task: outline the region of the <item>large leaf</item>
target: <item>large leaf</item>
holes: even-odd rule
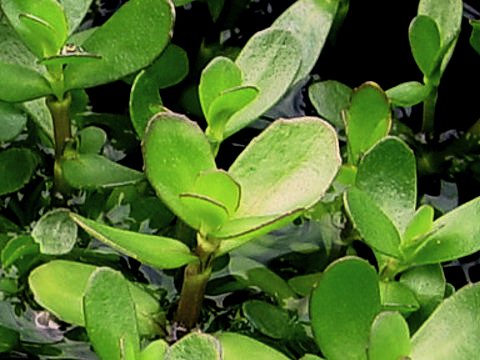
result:
[[[281,15],[280,15],[270,27],[290,31],[300,45],[302,56],[301,65],[294,81],[295,82],[299,81],[308,76],[316,62],[324,45],[336,15],[339,1],[337,0],[298,0],[292,5]]]
[[[410,336],[408,326],[405,320],[401,314],[396,312],[381,312],[375,319],[372,325],[368,349],[368,360],[393,360],[406,359],[410,353]]]
[[[235,62],[244,75],[243,85],[253,85],[259,89],[259,95],[251,103],[232,117],[227,123],[224,137],[227,137],[251,123],[273,106],[286,92],[293,83],[301,62],[301,52],[298,44],[291,32],[277,29],[267,29],[255,34],[247,43],[238,56]]]
[[[297,209],[310,207],[321,198],[330,185],[340,166],[340,161],[338,142],[335,132],[331,126],[318,118],[312,117],[301,117],[303,118],[277,120],[268,128],[252,141],[230,167],[229,172],[240,185],[242,192],[240,206],[234,218],[271,215],[278,214],[285,214]]]
[[[170,0],[131,0],[120,8],[108,21],[84,41],[83,46],[89,53],[101,56],[101,60],[85,63],[69,64],[65,70],[65,89],[84,88],[110,82],[123,77],[150,64],[159,55],[169,42],[174,19],[174,9]]]
[[[258,341],[244,335],[228,332],[222,332],[215,335],[220,342],[222,350],[223,360],[244,360],[247,354],[254,354],[255,360],[286,360],[290,359],[278,351]]]
[[[0,101],[0,143],[8,141],[13,139],[22,132],[25,126],[27,121],[27,117],[25,113],[18,107],[13,104]]]
[[[412,351],[411,355],[412,359],[421,360],[453,360],[474,359],[478,357],[480,340],[480,323],[478,320],[480,317],[480,285],[468,285],[463,288],[444,301],[434,312],[431,316],[414,335],[412,339]]]
[[[40,250],[43,254],[56,255],[66,254],[72,250],[76,242],[77,236],[77,226],[69,216],[69,211],[66,209],[55,209],[43,215],[35,225],[32,231],[32,238],[40,245]]]
[[[434,20],[428,16],[420,15],[415,17],[410,25],[409,32],[409,38],[411,50],[417,65],[425,76],[429,77],[436,68],[438,59],[441,54],[441,37],[440,30]]]
[[[68,24],[69,34],[72,34],[81,23],[83,19],[87,13],[93,0],[60,0],[60,2],[63,6],[64,10],[67,20]]]
[[[197,260],[197,257],[192,254],[187,246],[181,242],[177,240],[165,237],[151,235],[115,228],[93,221],[72,213],[71,216],[74,221],[92,236],[127,255],[134,258],[143,263],[162,269],[176,268]]]
[[[89,339],[95,351],[101,359],[123,360],[133,360],[137,359],[140,352],[140,340],[136,322],[135,307],[130,291],[129,284],[120,273],[108,268],[98,268],[90,275],[83,301],[86,328]]]
[[[378,277],[375,269],[364,260],[353,257],[346,257],[332,263],[324,272],[312,294],[310,302],[310,314],[315,338],[323,354],[330,360],[367,360],[366,352],[370,334],[371,325],[375,317],[380,311],[380,298],[378,286]]]
[[[52,90],[47,80],[38,72],[30,68],[17,64],[7,63],[0,60],[0,77],[2,80],[2,85],[0,88],[0,101],[13,102],[21,102],[45,96],[52,93]]]
[[[7,194],[21,189],[31,178],[38,163],[38,156],[30,150],[25,148],[12,148],[1,152],[0,153],[0,195]]]
[[[193,359],[204,360],[220,360],[224,359],[221,355],[221,350],[219,341],[211,335],[194,332],[187,335],[172,345],[167,351],[164,358],[166,360],[189,360]]]

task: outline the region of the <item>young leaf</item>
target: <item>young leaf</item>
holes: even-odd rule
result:
[[[153,341],[149,344],[143,349],[142,350],[139,357],[139,360],[155,360],[164,359],[166,353],[168,349],[168,344],[165,340],[161,339],[160,339]]]
[[[226,360],[244,360],[247,353],[248,354],[255,354],[255,360],[286,360],[290,359],[278,351],[268,346],[261,342],[240,334],[228,332],[222,332],[215,335],[220,342],[222,351],[223,359]]]
[[[433,359],[437,360],[466,359],[474,359],[478,356],[480,339],[480,331],[478,319],[480,315],[478,304],[480,296],[480,285],[467,285],[447,299],[436,309],[430,317],[412,337],[412,350],[411,355],[412,359],[425,360]]]
[[[346,130],[348,141],[348,156],[350,164],[357,164],[361,157],[366,152],[376,143],[388,134],[391,126],[390,104],[386,95],[378,85],[372,82],[367,82],[354,90],[351,99],[350,107],[345,113]]]
[[[310,314],[315,338],[323,354],[330,360],[360,360],[367,359],[367,347],[372,323],[375,317],[380,311],[380,297],[378,287],[378,277],[375,269],[364,260],[353,257],[346,257],[336,261],[328,266],[313,292],[310,301]]]
[[[420,305],[415,296],[414,292],[410,288],[403,284],[396,281],[387,281],[389,282],[380,281],[379,284],[380,294],[381,298],[382,308],[386,310],[398,311],[404,314],[408,314],[416,311],[419,309]]]
[[[101,151],[107,139],[107,135],[105,131],[101,128],[93,126],[89,126],[82,129],[77,134],[79,141],[79,145],[78,152],[82,154],[99,154]]]
[[[70,213],[71,218],[81,227],[92,236],[121,252],[136,259],[141,262],[158,268],[165,269],[176,268],[187,264],[196,261],[197,257],[192,254],[187,246],[181,242],[177,240],[165,237],[144,234],[136,232],[115,228],[87,219],[76,214]]]
[[[440,31],[434,19],[424,15],[419,15],[415,17],[410,25],[409,32],[409,40],[413,56],[418,66],[424,75],[428,77],[436,70],[438,59],[441,54],[441,38]]]
[[[203,235],[214,233],[217,230],[228,220],[229,214],[227,208],[221,203],[213,199],[206,196],[193,193],[183,193],[179,195],[182,202],[191,212],[191,219],[194,219],[194,215],[196,217],[198,224],[197,230]]]
[[[415,81],[406,82],[389,89],[385,92],[390,101],[393,105],[405,107],[411,107],[418,104],[422,102],[426,99],[429,94],[431,90],[428,86]]]
[[[227,359],[221,357],[221,352],[220,345],[217,339],[211,335],[193,332],[187,335],[172,345],[167,351],[164,358],[166,360],[188,360],[192,359],[205,360],[218,360]]]
[[[419,208],[417,210],[415,214],[408,224],[402,237],[402,243],[408,244],[415,241],[415,239],[425,234],[432,228],[434,215],[434,210],[432,206],[428,205],[423,205]]]
[[[90,275],[83,300],[83,305],[85,317],[85,324],[90,342],[101,359],[124,360],[135,360],[140,352],[140,339],[137,327],[134,303],[130,291],[128,283],[120,273],[111,269],[102,267],[97,269]]]
[[[66,90],[90,87],[119,79],[149,65],[159,55],[169,42],[174,19],[174,8],[169,0],[132,0],[125,4],[103,25],[84,41],[83,46],[86,51],[101,56],[100,60],[87,63],[81,63],[68,65],[64,72]],[[117,36],[120,32],[123,36]]]
[[[378,314],[372,325],[368,348],[368,360],[393,360],[406,359],[410,353],[411,349],[409,329],[407,324],[403,316],[396,312],[383,312]]]
[[[38,156],[30,150],[25,148],[11,148],[0,152],[0,174],[2,174],[0,178],[0,195],[2,195],[17,191],[23,187],[31,178],[38,163]]]
[[[63,6],[65,14],[68,24],[68,32],[70,36],[81,23],[83,19],[87,13],[90,7],[93,0],[59,0]]]
[[[12,140],[21,133],[25,126],[27,121],[27,116],[23,110],[13,104],[0,101],[0,143]]]
[[[69,215],[69,210],[65,209],[55,209],[43,215],[35,225],[32,231],[32,237],[40,246],[41,253],[51,255],[60,255],[69,253],[73,248],[76,242],[78,229],[76,224],[72,220]]]
[[[0,60],[0,77],[2,80],[2,85],[0,88],[0,101],[13,102],[21,102],[34,99],[48,95],[52,93],[48,80],[35,70],[25,66],[17,64],[7,63]]]

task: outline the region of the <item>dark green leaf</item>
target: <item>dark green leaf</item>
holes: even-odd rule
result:
[[[27,121],[27,117],[25,113],[22,109],[12,104],[0,101],[0,143],[12,140],[21,133],[25,126]]]
[[[0,354],[8,352],[12,350],[18,345],[20,341],[20,337],[19,334],[15,331],[0,325]]]
[[[47,80],[38,72],[30,68],[21,65],[8,63],[0,61],[0,77],[2,80],[2,85],[0,88],[0,101],[13,102],[21,102],[45,96],[51,94],[52,90]]]
[[[1,152],[0,153],[0,195],[7,194],[21,189],[25,184],[29,182],[38,163],[38,158],[36,154],[30,150],[25,148],[12,148]]]
[[[407,324],[403,316],[396,312],[381,312],[375,319],[372,325],[368,349],[368,360],[394,360],[407,359],[411,349],[409,329]]]
[[[76,243],[77,235],[77,225],[72,220],[69,215],[69,210],[65,209],[55,209],[43,215],[35,225],[32,231],[32,238],[40,245],[40,250],[43,254],[54,255],[60,255],[65,254],[71,251]]]
[[[250,300],[242,304],[243,312],[245,316],[254,327],[257,330],[261,333],[273,339],[285,340],[289,338],[291,330],[290,318],[288,312],[278,307],[259,300]]]
[[[173,44],[169,44],[156,60],[149,67],[145,69],[148,74],[155,82],[158,88],[161,89],[169,87],[177,84],[185,78],[188,73],[189,67],[189,63],[187,53],[180,47]]]
[[[479,55],[480,53],[480,20],[475,20],[471,19],[470,22],[472,29],[471,35],[469,40],[471,45]]]
[[[209,10],[211,16],[213,21],[216,22],[222,11],[224,6],[225,0],[207,0],[207,3]]]

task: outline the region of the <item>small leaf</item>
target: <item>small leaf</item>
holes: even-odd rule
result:
[[[478,319],[480,315],[479,311],[480,307],[480,287],[477,283],[476,285],[467,285],[447,299],[436,309],[430,317],[413,336],[412,341],[412,350],[411,355],[412,359],[424,360],[433,359],[437,360],[466,359],[475,359],[478,355],[478,345],[480,342],[480,331]]]
[[[250,300],[243,303],[242,308],[244,315],[253,326],[257,330],[264,335],[274,339],[282,339],[284,340],[289,338],[291,331],[290,317],[287,311],[263,301],[257,300]]]
[[[420,103],[424,101],[430,93],[431,89],[427,86],[415,81],[411,81],[400,84],[390,89],[385,92],[387,96],[393,105],[405,107],[411,107]]]
[[[311,292],[318,282],[322,275],[322,273],[313,273],[311,274],[301,275],[293,277],[288,280],[288,284],[298,295],[303,296],[309,296]]]
[[[346,257],[336,261],[328,266],[312,294],[310,305],[310,314],[315,338],[323,354],[330,360],[354,360],[367,359],[367,348],[371,325],[375,317],[380,311],[380,297],[378,287],[378,277],[375,269],[364,260],[353,257]]]
[[[1,252],[1,258],[2,268],[5,269],[15,264],[16,264],[17,268],[19,267],[16,262],[31,255],[35,255],[40,253],[38,244],[34,242],[33,237],[25,235],[21,235],[11,239],[3,248]]]
[[[240,334],[228,332],[216,333],[216,337],[220,342],[223,356],[223,360],[244,360],[247,354],[254,354],[256,360],[286,360],[290,359],[280,352],[268,346],[261,342]]]
[[[77,236],[77,226],[69,216],[69,210],[65,209],[55,209],[43,215],[35,225],[32,231],[32,237],[40,246],[40,250],[43,254],[54,255],[60,255],[69,253],[73,248],[76,242]]]
[[[110,160],[103,156],[95,154],[78,154],[74,159],[66,159],[61,162],[62,174],[69,185],[77,189],[92,189],[105,188],[137,183],[145,178],[141,172],[128,168]]]
[[[80,144],[78,151],[82,154],[99,154],[101,151],[107,139],[107,135],[105,131],[98,127],[92,126],[81,129],[77,134]]]
[[[419,208],[418,208],[415,214],[408,224],[402,237],[402,243],[407,244],[415,241],[415,239],[425,234],[432,228],[434,215],[434,209],[429,205],[423,205]]]
[[[395,281],[383,282],[382,280],[379,285],[382,307],[386,310],[398,311],[404,314],[408,314],[416,311],[421,307],[417,300],[414,293],[410,288],[403,284]]]
[[[0,61],[0,77],[2,80],[2,85],[0,88],[0,101],[13,102],[21,102],[34,99],[48,95],[52,93],[52,90],[47,80],[37,71],[21,65],[8,63]]]
[[[154,235],[149,235],[131,231],[115,228],[87,219],[76,214],[69,214],[76,223],[92,236],[123,253],[143,263],[163,269],[176,268],[187,264],[196,261],[197,257],[192,254],[187,246],[178,240]]]
[[[207,0],[207,3],[212,20],[215,22],[217,21],[222,11],[224,6],[225,0]]]
[[[0,101],[0,142],[6,142],[12,140],[20,134],[24,128],[26,124],[27,120],[27,115],[22,110],[22,109],[12,104]]]
[[[219,360],[226,359],[221,356],[220,344],[216,338],[208,334],[196,333],[190,333],[172,345],[167,351],[163,360],[191,360],[195,359],[202,360]]]
[[[0,178],[0,195],[11,193],[21,189],[24,185],[28,183],[33,175],[38,163],[38,158],[36,154],[30,150],[25,148],[11,148],[0,152],[0,174],[3,174]]]
[[[438,63],[438,59],[441,54],[441,37],[439,28],[436,23],[435,20],[427,16],[421,15],[415,17],[410,25],[409,32],[409,37],[411,49],[415,60],[418,66],[424,75],[428,77],[431,76],[433,71],[435,70]]]
[[[141,352],[139,358],[139,360],[157,360],[164,359],[166,353],[168,349],[168,344],[165,340],[161,339],[160,339],[153,341],[146,346]]]
[[[346,112],[346,130],[348,141],[348,156],[350,164],[357,164],[361,157],[376,143],[388,134],[391,126],[391,120],[390,105],[387,96],[377,84],[372,82],[368,82],[355,89],[352,95],[350,106]]]
[[[183,193],[179,195],[182,203],[189,208],[193,219],[193,214],[198,220],[198,231],[203,235],[214,233],[217,230],[227,221],[229,216],[227,208],[221,203],[207,196],[191,193]]]
[[[410,353],[411,350],[409,328],[403,316],[396,312],[383,312],[378,314],[372,325],[368,349],[368,360],[393,360],[406,359]]]
[[[472,27],[472,31],[470,37],[470,44],[479,55],[480,53],[480,20],[475,20],[473,19],[469,21]]]

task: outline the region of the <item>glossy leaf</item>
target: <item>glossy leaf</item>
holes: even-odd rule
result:
[[[227,137],[243,128],[263,114],[277,102],[289,88],[294,80],[301,63],[301,54],[298,43],[293,36],[291,32],[282,30],[269,28],[255,34],[247,43],[238,56],[235,62],[243,74],[243,85],[253,85],[259,89],[259,95],[247,106],[232,117],[227,124],[224,137]]]
[[[75,158],[62,160],[61,165],[62,171],[65,181],[72,187],[78,189],[92,189],[105,188],[137,183],[145,178],[141,172],[128,168],[110,160],[103,156],[95,154],[78,154]]]
[[[85,63],[71,64],[64,70],[66,89],[84,88],[114,81],[121,78],[149,65],[159,55],[169,42],[174,19],[174,8],[169,0],[132,0],[125,4],[103,25],[84,41],[83,46],[86,51],[101,56],[101,60]],[[120,32],[123,36],[117,36]]]
[[[248,354],[255,354],[255,360],[286,360],[290,359],[278,351],[266,345],[261,342],[244,335],[228,332],[222,332],[215,335],[220,342],[223,356],[223,360],[244,360],[247,353]]]
[[[93,126],[88,127],[84,128],[77,133],[79,140],[79,146],[78,151],[82,154],[99,154],[107,140],[107,135],[105,131],[101,128]]]
[[[416,202],[416,166],[415,157],[413,153],[404,142],[397,138],[389,137],[382,140],[366,154],[359,165],[356,180],[356,186],[370,196],[373,200],[392,221],[400,232],[403,233],[414,214]]]
[[[220,345],[217,339],[211,335],[193,332],[187,335],[180,340],[174,343],[167,351],[164,358],[166,360],[188,360],[192,359],[205,360],[222,360]]]
[[[72,250],[76,242],[78,229],[76,224],[72,220],[69,215],[69,210],[65,209],[55,209],[44,214],[35,225],[32,231],[32,238],[40,245],[40,250],[43,254],[56,255],[67,254]]]
[[[367,358],[366,352],[372,323],[375,317],[380,311],[380,297],[378,287],[378,277],[375,269],[364,260],[353,257],[347,257],[336,261],[328,266],[312,294],[310,302],[310,315],[315,338],[323,354],[330,360],[340,359],[345,360],[353,359],[358,360]]]
[[[345,114],[346,122],[346,130],[348,141],[348,156],[350,164],[357,164],[361,157],[376,143],[388,134],[391,124],[390,104],[386,95],[378,85],[372,82],[368,82],[353,90],[350,106]]]
[[[403,235],[402,240],[403,243],[407,244],[415,241],[416,239],[425,234],[432,228],[434,215],[434,209],[429,205],[423,205],[419,208],[418,208],[415,214],[408,224]]]
[[[402,83],[390,89],[385,92],[390,101],[393,105],[405,107],[410,107],[418,104],[424,101],[428,96],[431,89],[427,86],[415,81],[408,82]]]
[[[13,102],[21,102],[45,96],[51,94],[52,90],[47,80],[38,72],[30,68],[21,65],[8,63],[0,61],[0,77],[2,80],[2,85],[0,88],[0,101]]]
[[[393,360],[406,359],[410,353],[411,349],[409,329],[407,324],[403,316],[396,312],[381,312],[375,319],[372,325],[368,348],[368,360]]]
[[[197,257],[192,254],[187,246],[178,240],[154,235],[150,235],[111,227],[85,218],[79,215],[71,213],[70,215],[76,223],[92,236],[121,252],[143,263],[162,269],[176,268],[187,264],[196,261]]]
[[[88,283],[90,276],[99,268],[92,265],[63,260],[53,260],[34,269],[30,274],[28,279],[30,288],[33,293],[36,302],[62,320],[74,325],[85,326],[84,312],[83,307],[83,299]],[[164,314],[158,303],[158,300],[154,298],[148,293],[133,283],[129,283],[129,290],[134,301],[139,332],[143,335],[150,335],[162,333],[161,327],[164,321]]]
[[[27,116],[22,110],[22,109],[12,104],[0,101],[0,143],[12,140],[21,133],[25,126],[27,121]]]
[[[412,359],[424,360],[433,359],[437,360],[468,359],[473,359],[478,356],[480,337],[479,312],[480,286],[478,285],[468,285],[463,288],[444,301],[414,335],[412,339],[412,350],[411,355]]]
[[[81,23],[83,19],[87,13],[93,1],[94,0],[60,0],[60,2],[63,6],[65,14],[68,24],[69,34],[72,34]]]
[[[414,292],[407,286],[403,284],[396,281],[392,281],[386,282],[380,281],[379,285],[382,307],[386,310],[398,311],[404,314],[408,314],[416,311],[421,307],[415,296]]]
[[[139,357],[139,360],[157,360],[161,359],[163,360],[168,348],[168,344],[165,340],[161,339],[160,339],[153,341],[149,344],[143,349],[142,350]]]
[[[136,322],[135,307],[130,291],[128,283],[120,273],[108,268],[98,268],[93,272],[89,278],[83,301],[86,328],[89,339],[96,353],[101,359],[124,360],[136,360],[140,351],[140,340]]]
[[[319,115],[327,120],[335,126],[336,128],[343,129],[345,125],[342,116],[342,111],[346,110],[349,106],[351,97],[353,92],[350,87],[334,80],[326,80],[328,81],[323,81],[312,84],[308,89],[309,98]]]
[[[413,56],[418,66],[424,75],[428,77],[436,70],[436,66],[441,53],[441,36],[440,31],[434,19],[424,15],[420,15],[415,17],[410,25],[409,32],[409,40]]]
[[[263,301],[257,300],[250,300],[243,303],[242,308],[244,315],[257,331],[273,339],[288,339],[291,332],[290,318],[287,311]]]
[[[18,190],[28,183],[33,175],[38,163],[38,156],[30,150],[25,148],[11,148],[0,152],[0,195],[4,195]]]
[[[10,351],[14,349],[20,342],[20,334],[15,331],[6,327],[0,325],[0,354],[9,352]]]
[[[307,76],[313,68],[322,50],[336,15],[339,1],[337,0],[301,0],[295,2],[283,13],[272,24],[271,28],[286,30],[290,31],[300,46],[302,58],[301,65],[295,78],[294,82],[300,81]]]

